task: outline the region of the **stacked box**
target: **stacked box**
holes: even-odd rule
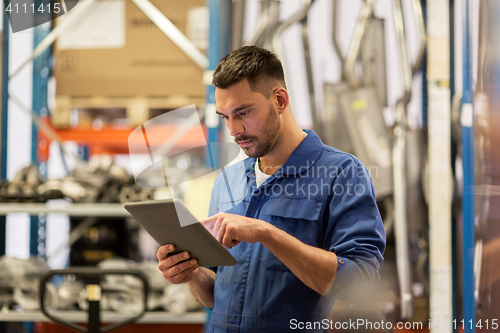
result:
[[[56,79],[56,96],[84,97],[89,96],[124,97],[161,97],[174,95],[192,97],[204,96],[205,90],[202,81],[202,70],[159,29],[131,0],[105,0],[94,3],[90,9],[75,22],[70,24],[57,41],[54,54],[56,59],[54,75]],[[208,12],[204,0],[150,0],[182,33],[190,37],[200,48],[207,47]],[[69,15],[59,17],[56,24],[67,19]]]

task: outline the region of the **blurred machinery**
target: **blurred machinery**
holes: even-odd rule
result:
[[[0,257],[0,306],[6,310],[15,304],[25,310],[35,310],[39,308],[38,300],[39,290],[39,278],[50,269],[47,264],[33,257],[27,260],[5,257]],[[57,291],[53,285],[48,288],[47,299],[48,303],[53,304],[57,304]]]
[[[26,167],[19,171],[11,182],[4,182],[0,192],[1,199],[6,202],[22,202],[26,203],[51,201],[58,205],[68,205],[68,201],[74,203],[120,203],[158,199],[171,198],[173,193],[177,198],[183,198],[185,188],[181,185],[170,188],[165,186],[164,177],[159,180],[164,186],[157,186],[153,189],[140,187],[124,168],[117,165],[111,156],[107,155],[93,157],[89,162],[80,161],[73,170],[70,175],[62,179],[54,179],[42,181],[38,167],[34,165]],[[69,241],[54,252],[51,257],[56,256],[62,251],[69,246],[70,250],[69,265],[74,266],[90,265],[95,266],[100,260],[120,257],[135,260],[140,260],[139,245],[139,226],[134,220],[121,217],[77,217],[71,216],[70,221],[71,232]],[[203,157],[203,151],[176,154],[164,161],[165,171],[176,176],[170,178],[182,183],[189,178],[188,174],[195,174],[202,169]],[[57,204],[57,200],[65,200]],[[156,179],[150,178],[150,182]]]
[[[381,93],[376,91],[376,86],[385,86],[385,75],[375,77],[382,82],[372,82],[374,79],[373,70],[385,69],[385,54],[384,43],[379,41],[383,33],[383,24],[373,17],[373,9],[374,1],[366,1],[360,15],[346,58],[344,59],[338,47],[335,24],[333,31],[333,39],[339,53],[342,65],[343,82],[334,85],[326,84],[324,89],[325,95],[325,121],[322,125],[321,133],[325,133],[325,143],[356,155],[367,168],[372,177],[377,195],[379,199],[392,193],[391,176],[391,155],[389,135],[382,113],[382,106],[386,99],[378,94],[384,94],[386,88],[380,88]],[[365,55],[373,51],[374,55],[362,57],[363,68],[367,78],[360,79],[356,73],[355,68],[361,49]],[[381,50],[374,51],[373,45],[380,45]],[[336,15],[336,2],[333,7]],[[370,34],[364,33],[370,30]],[[337,146],[337,140],[341,146]]]
[[[125,169],[116,165],[111,156],[104,155],[89,162],[80,162],[67,178],[42,181],[38,167],[34,165],[24,168],[17,173],[11,182],[4,182],[0,190],[0,200],[10,202],[44,202],[50,200],[66,198],[76,203],[82,202],[95,203],[111,203],[147,200],[153,199],[154,194],[152,190],[142,189],[135,185],[133,177],[129,175]]]
[[[48,264],[33,257],[27,260],[5,257],[0,257],[0,306],[3,311],[14,310],[31,311],[40,309],[39,296],[39,286],[41,277],[49,271]],[[201,309],[201,305],[191,294],[186,284],[174,285],[164,279],[161,273],[157,268],[157,262],[146,262],[136,263],[130,260],[118,259],[103,260],[98,264],[99,268],[105,270],[137,270],[146,275],[149,285],[149,289],[147,309],[151,311],[160,310],[178,314]],[[128,315],[137,314],[142,309],[144,302],[141,292],[143,283],[137,278],[129,275],[106,275],[102,284],[102,298],[100,304],[101,310],[112,311]],[[58,279],[54,279],[46,284],[45,297],[45,305],[52,310],[88,310],[87,293],[84,280],[72,274],[67,274]]]
[[[332,30],[334,48],[341,64],[341,83],[324,83],[324,110],[322,128],[324,142],[339,149],[356,155],[368,169],[375,185],[379,208],[384,221],[388,241],[378,299],[393,306],[384,306],[392,319],[406,319],[425,320],[428,307],[425,295],[429,293],[427,247],[427,207],[423,193],[425,175],[422,171],[426,160],[427,136],[425,130],[410,130],[407,122],[406,105],[410,101],[413,77],[419,71],[425,50],[425,30],[421,4],[419,0],[412,1],[408,10],[413,12],[420,40],[420,46],[415,64],[411,65],[408,56],[402,4],[400,0],[393,0],[394,22],[398,39],[399,55],[403,77],[404,94],[395,106],[394,125],[389,128],[383,116],[383,106],[387,105],[385,30],[386,22],[373,16],[374,1],[365,1],[349,48],[345,58],[337,40],[338,1],[334,0],[332,6],[333,21]],[[415,318],[413,294],[419,295],[417,314]]]
[[[133,176],[129,174],[125,168],[117,165],[109,154],[93,157],[90,162],[79,161],[68,177],[60,179],[51,179],[43,181],[37,166],[33,165],[24,168],[17,173],[12,181],[5,181],[0,186],[0,201],[7,202],[45,202],[51,200],[66,199],[74,203],[121,203],[150,200],[157,198],[164,198],[166,192],[175,191],[175,196],[182,198],[182,187],[168,188],[165,184],[163,173],[161,178],[157,177],[157,169],[149,174],[145,172],[141,177],[147,179],[149,183],[154,183],[151,187],[159,189],[145,188],[138,185]],[[162,163],[171,180],[178,184],[211,172],[203,167],[203,147],[166,157]]]

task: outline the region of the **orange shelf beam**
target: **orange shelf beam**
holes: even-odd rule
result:
[[[89,147],[91,155],[104,153],[111,154],[129,154],[129,136],[135,128],[112,127],[114,126],[105,125],[97,130],[90,127],[78,127],[67,129],[54,129],[61,138],[65,141],[74,141]],[[147,135],[150,147],[154,149],[167,141],[170,137],[176,133],[178,126],[174,125],[157,125],[147,129]],[[173,151],[185,148],[190,148],[205,145],[206,130],[203,126],[203,136],[197,128],[188,129],[177,142]],[[140,147],[144,147],[144,137],[141,135],[135,139],[131,140],[131,144]]]

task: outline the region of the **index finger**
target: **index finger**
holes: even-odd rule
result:
[[[219,215],[223,213],[219,213],[212,216],[200,221],[201,224],[205,226],[204,227],[208,229],[213,227],[216,222]]]
[[[160,261],[165,259],[168,257],[169,253],[173,252],[175,250],[175,246],[171,244],[166,244],[168,245],[164,245],[159,248],[157,254],[157,259]]]

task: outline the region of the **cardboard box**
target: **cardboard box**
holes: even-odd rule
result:
[[[192,97],[205,96],[205,88],[202,82],[203,71],[186,55],[130,0],[106,0],[96,2],[87,14],[69,27],[56,43],[55,52],[56,61],[54,74],[56,79],[56,95],[77,97],[92,96],[121,97],[157,97],[177,95]],[[200,21],[207,20],[208,11],[201,8],[205,5],[205,0],[150,0],[181,32],[194,31],[199,35],[193,37],[199,42],[205,38],[200,33],[209,35],[207,31],[200,30]],[[65,20],[66,16],[61,16],[58,20]]]

